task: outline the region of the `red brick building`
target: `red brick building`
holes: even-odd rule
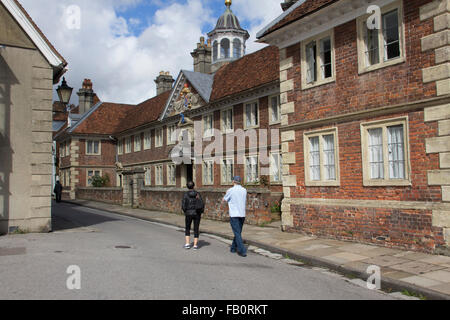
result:
[[[283,189],[284,193],[282,222],[284,230],[305,232],[316,235],[410,249],[430,251],[447,248],[450,241],[450,94],[450,0],[349,1],[329,0],[286,1],[284,14],[258,33],[259,41],[277,46],[280,50],[281,136],[283,156]]]

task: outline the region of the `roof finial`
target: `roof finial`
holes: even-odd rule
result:
[[[229,7],[232,5],[232,0],[225,0],[225,4],[228,8]]]

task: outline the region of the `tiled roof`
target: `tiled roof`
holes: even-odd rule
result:
[[[253,53],[245,56],[240,59],[235,61],[220,68],[216,73],[214,79],[214,83],[210,101],[213,102],[234,94],[240,93],[250,89],[258,87],[271,82],[279,80],[279,51],[277,47],[270,46]]]
[[[153,98],[149,99],[134,107],[134,109],[131,109],[118,127],[117,127],[115,132],[118,133],[128,130],[136,128],[145,124],[153,122],[157,120],[162,112],[171,93],[171,89]]]
[[[259,38],[264,36],[302,18],[338,1],[340,0],[307,0],[302,4],[300,5],[291,12],[277,23],[271,27],[263,34]]]
[[[79,124],[70,132],[74,134],[94,134],[109,135],[114,134],[124,120],[128,113],[132,111],[136,106],[125,104],[108,103],[104,102],[99,105],[95,110],[84,119],[81,119]]]

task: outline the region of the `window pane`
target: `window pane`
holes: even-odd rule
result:
[[[94,154],[98,154],[99,152],[99,141],[95,141],[94,144]]]
[[[324,146],[323,147],[324,157],[325,179],[326,180],[336,180],[335,156],[334,136],[335,135],[325,135],[327,136],[323,136],[323,142]]]
[[[215,62],[218,58],[218,43],[216,40],[213,45],[213,59]]]
[[[273,122],[279,121],[279,98],[277,97],[272,97],[271,100],[272,119],[272,123]]]
[[[236,58],[240,58],[241,56],[241,41],[239,39],[235,39],[233,42],[233,57]]]
[[[93,142],[89,141],[87,143],[87,152],[88,154],[92,154],[92,143]]]
[[[228,59],[230,56],[230,43],[229,39],[223,39],[220,44],[221,46],[221,59]]]
[[[307,71],[306,79],[307,77],[307,83],[311,83],[316,81],[317,80],[316,61],[316,54],[317,50],[315,41],[306,46],[306,60],[307,68],[306,73]]]
[[[388,140],[389,162],[389,173],[390,179],[405,179],[405,172],[404,141],[404,137],[403,124],[398,126],[388,127]]]
[[[379,35],[378,37],[379,32],[377,29],[371,30],[367,29],[366,23],[364,22],[365,33],[366,53],[367,65],[374,65],[379,63],[380,62],[379,55]]]
[[[309,139],[310,143],[310,156],[309,154],[310,160],[310,179],[313,181],[320,181],[320,156],[319,141],[319,137],[313,137]]]
[[[332,57],[331,44],[331,40],[332,39],[329,38],[321,40],[321,58],[322,66],[321,64],[322,78],[324,79],[332,77]]]
[[[385,60],[396,58],[400,56],[399,28],[398,12],[399,11],[395,10],[384,15],[383,16],[383,28],[385,51]]]
[[[372,129],[368,130],[369,138],[369,160],[371,175],[371,179],[384,179],[384,169],[383,146],[383,132],[382,128]]]

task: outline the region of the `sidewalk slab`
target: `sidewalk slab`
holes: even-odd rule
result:
[[[367,273],[367,267],[373,265],[380,266],[382,273],[382,288],[391,289],[399,291],[405,290],[419,294],[431,299],[441,299],[450,300],[450,257],[434,255],[381,247],[371,245],[331,239],[325,239],[298,233],[285,233],[275,224],[269,227],[262,227],[251,225],[245,225],[243,232],[243,237],[246,244],[269,251],[270,255],[279,259],[288,257],[294,261],[300,260],[304,263],[313,267],[325,268],[365,280],[371,275]],[[140,219],[184,228],[185,216],[170,213],[149,211],[142,209],[131,209],[116,205],[84,200],[65,201],[66,202],[87,207],[130,216]],[[200,232],[230,240],[234,237],[229,224],[230,223],[221,221],[210,220],[202,218]]]

